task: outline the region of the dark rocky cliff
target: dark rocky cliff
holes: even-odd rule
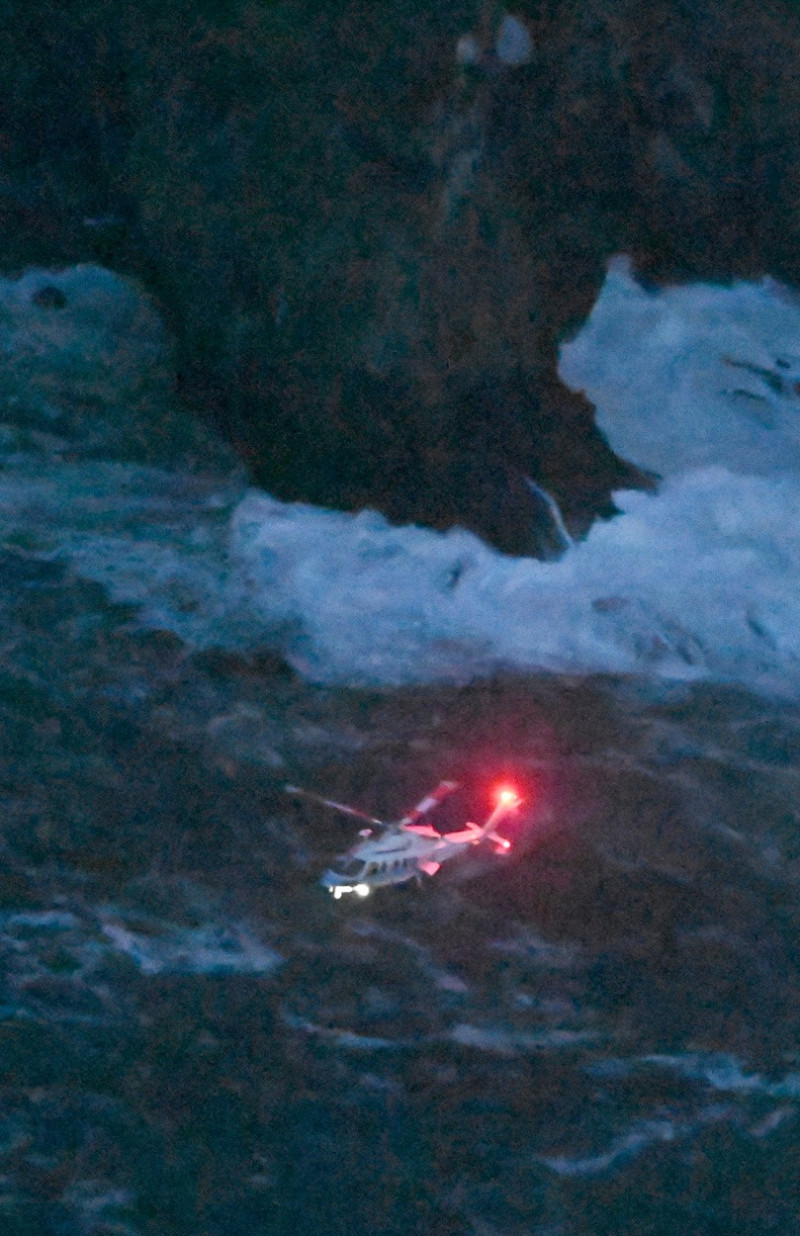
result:
[[[93,258],[143,278],[160,300],[175,335],[181,388],[193,407],[212,416],[235,444],[257,480],[279,497],[347,507],[376,506],[395,520],[470,527],[509,552],[547,552],[552,546],[525,478],[534,477],[556,496],[573,533],[610,510],[610,488],[637,475],[611,453],[594,428],[589,403],[563,389],[555,373],[558,343],[589,312],[612,252],[631,252],[643,277],[655,280],[771,274],[800,283],[797,237],[800,166],[800,19],[789,0],[720,0],[704,6],[672,0],[519,0],[510,34],[501,5],[475,0],[337,2],[212,0],[82,0],[58,10],[42,0],[0,3],[5,73],[0,84],[0,219],[5,269]]]

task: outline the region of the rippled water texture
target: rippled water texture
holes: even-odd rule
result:
[[[56,384],[53,405],[37,403],[47,364],[33,351],[8,380],[28,411],[6,399],[0,559],[0,1231],[7,1236],[236,1236],[323,1231],[331,1236],[602,1236],[686,1233],[745,1236],[798,1231],[800,1064],[798,1057],[798,772],[800,709],[713,684],[654,685],[633,677],[496,677],[478,686],[351,690],[306,686],[274,652],[196,645],[190,634],[214,602],[219,577],[203,573],[241,486],[230,463],[205,472],[185,444],[183,470],[164,472],[162,457],[131,460],[122,436],[95,446],[102,464],[81,455],[86,407],[73,425]],[[508,858],[471,856],[418,888],[390,889],[356,903],[332,901],[316,883],[324,866],[353,839],[350,825],[282,792],[288,780],[391,818],[445,776],[465,786],[440,812],[444,828],[481,815],[496,778],[512,778],[525,797]],[[113,386],[109,361],[86,360],[98,408],[123,413],[131,388]],[[184,633],[159,628],[158,603],[167,595]],[[149,412],[165,410],[163,389],[139,390]],[[103,583],[81,574],[87,554]]]
[[[256,662],[208,653],[189,656],[175,639],[125,632],[125,617],[89,587],[51,576],[22,589],[13,617],[28,629],[1,687],[2,870],[2,1170],[5,1231],[91,1233],[399,1232],[608,1233],[793,1231],[796,1219],[798,1068],[797,774],[800,716],[739,694],[683,687],[652,698],[623,681],[511,680],[472,688],[375,693],[313,691]],[[462,809],[476,811],[497,772],[514,775],[529,796],[509,859],[466,860],[418,889],[388,890],[355,904],[330,900],[315,882],[331,856],[350,840],[350,827],[280,792],[287,776],[380,812],[397,813],[443,772],[466,780]],[[92,617],[91,632],[56,660],[53,638],[77,610]]]

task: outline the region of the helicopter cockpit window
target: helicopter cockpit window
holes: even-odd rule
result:
[[[337,872],[343,876],[350,878],[354,878],[363,874],[364,864],[362,859],[351,857],[344,857],[337,862]]]

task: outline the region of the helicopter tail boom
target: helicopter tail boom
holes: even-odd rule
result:
[[[415,823],[423,816],[429,813],[453,792],[459,788],[459,783],[454,781],[442,780],[436,788],[427,795],[409,812],[398,822],[402,826],[407,826]]]
[[[480,835],[497,843],[502,849],[506,850],[510,848],[510,842],[495,831],[495,825],[505,816],[510,814],[520,806],[523,800],[512,790],[501,790],[498,795],[498,800],[493,810],[485,822],[480,828]]]

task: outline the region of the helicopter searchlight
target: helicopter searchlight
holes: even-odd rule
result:
[[[287,793],[305,798],[363,821],[372,826],[359,831],[359,841],[337,860],[335,868],[327,869],[319,882],[338,900],[349,893],[359,898],[367,897],[374,889],[435,875],[444,863],[474,846],[488,841],[493,844],[497,854],[508,854],[512,843],[495,830],[500,821],[517,810],[523,801],[512,787],[502,786],[495,793],[495,805],[482,826],[469,821],[457,832],[442,833],[422,820],[460,786],[457,782],[447,780],[442,782],[397,822],[386,822],[350,806],[315,794],[292,785],[284,786]]]

